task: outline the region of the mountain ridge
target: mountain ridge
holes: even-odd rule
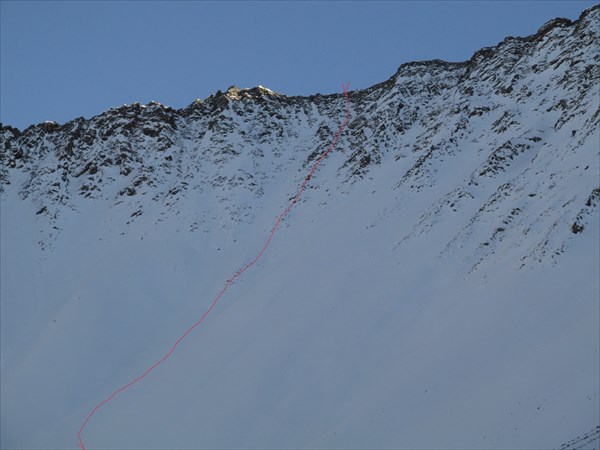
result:
[[[122,178],[109,177],[109,185],[120,184],[113,201],[154,191],[153,198],[172,197],[174,202],[189,188],[187,179],[194,180],[198,189],[230,186],[239,196],[247,189],[258,199],[264,191],[264,183],[273,173],[260,168],[265,147],[293,144],[297,150],[285,153],[276,151],[271,155],[286,165],[296,165],[297,157],[304,153],[300,171],[317,156],[333,130],[340,110],[339,94],[287,97],[263,88],[238,89],[233,86],[226,91],[178,110],[154,102],[114,108],[88,120],[79,118],[62,125],[48,122],[31,127],[21,133],[10,127],[0,128],[2,138],[0,150],[2,188],[10,183],[9,171],[22,170],[31,175],[21,191],[23,197],[33,196],[37,216],[47,216],[51,223],[58,217],[60,208],[78,197],[103,198],[109,172],[115,167]],[[412,160],[392,189],[396,190],[403,186],[416,192],[436,184],[434,176],[441,169],[429,169],[454,154],[476,125],[500,110],[504,111],[485,125],[497,136],[514,134],[519,114],[509,103],[540,102],[532,114],[545,118],[554,117],[554,131],[579,117],[588,117],[580,130],[571,130],[571,137],[579,148],[596,129],[594,125],[600,112],[594,106],[593,85],[599,76],[598,65],[581,63],[585,51],[591,61],[600,61],[600,57],[590,44],[599,38],[591,19],[598,18],[600,7],[595,6],[583,12],[576,22],[559,19],[548,22],[536,34],[523,38],[507,38],[495,47],[480,50],[466,63],[449,63],[437,60],[403,64],[390,79],[365,90],[349,92],[353,116],[336,152],[343,154],[335,176],[342,178],[338,190],[365,177],[386,158],[393,154],[393,161]],[[467,145],[476,145],[479,139],[492,139],[488,145],[493,151],[468,178],[467,186],[475,186],[491,175],[501,176],[517,157],[549,144],[534,130],[521,130],[523,137],[499,140],[485,133]],[[183,169],[183,160],[196,159],[199,151],[205,156],[195,162],[197,172],[207,172],[211,160],[216,170],[215,175],[201,179]],[[596,187],[591,185],[569,227],[585,222],[584,203],[594,196]],[[527,64],[541,51],[547,52],[549,47],[559,52],[553,60],[542,60]],[[539,79],[542,73],[555,77],[553,83],[531,89],[530,80]],[[248,149],[252,166],[232,174],[231,167],[242,165]],[[561,98],[545,99],[551,87],[564,90]],[[471,197],[466,188],[454,186],[449,191],[462,192],[463,199]],[[249,209],[236,200],[229,211]],[[179,180],[163,183],[177,172]],[[39,162],[49,158],[55,162],[49,165]],[[305,128],[301,135],[297,130],[300,125]],[[230,221],[237,214],[230,211]]]
[[[401,64],[395,73],[389,79],[355,92],[367,91],[388,83],[401,73],[403,69],[413,67],[441,65],[439,66],[459,66],[470,65],[481,55],[485,55],[498,49],[507,41],[515,41],[528,42],[538,40],[556,27],[566,27],[577,26],[592,13],[600,8],[600,5],[594,5],[582,11],[579,18],[573,21],[566,18],[554,18],[545,23],[537,32],[527,36],[519,37],[509,36],[495,46],[484,47],[474,53],[472,57],[465,61],[453,62],[439,59],[416,61],[411,61]],[[224,92],[218,91],[203,100],[197,99],[188,105],[178,109],[173,108],[156,101],[150,101],[148,105],[156,104],[164,107],[165,109],[180,112],[184,111],[192,107],[197,103],[204,103],[214,98],[226,97],[228,91],[232,88],[244,94],[243,98],[253,98],[252,94],[271,94],[276,97],[281,97],[290,99],[299,98],[316,98],[343,95],[338,93],[326,94],[317,93],[304,96],[300,95],[290,96],[276,92],[262,86],[238,89],[234,84]],[[0,127],[8,128],[19,134],[25,133],[29,128],[42,126],[46,123],[46,131],[53,131],[57,129],[52,124],[60,125],[52,120],[48,120],[37,124],[30,125],[21,130],[8,124],[0,123]],[[77,120],[90,120],[105,113],[101,113],[88,119],[78,117],[67,122],[63,126]],[[129,105],[110,108],[106,111],[123,108]],[[147,106],[136,102],[130,106]]]

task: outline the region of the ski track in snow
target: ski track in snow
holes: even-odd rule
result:
[[[86,450],[81,434],[94,414],[103,406],[112,400],[116,395],[134,385],[140,381],[153,370],[167,360],[172,354],[181,341],[193,330],[202,323],[225,293],[231,284],[243,273],[259,261],[269,246],[282,220],[291,210],[295,205],[306,188],[308,183],[326,156],[332,151],[348,121],[350,116],[350,107],[348,95],[348,88],[351,83],[342,84],[343,92],[345,97],[346,105],[346,115],[344,120],[340,126],[331,144],[315,163],[309,173],[305,178],[293,200],[278,217],[270,233],[266,242],[256,257],[250,262],[240,269],[227,281],[222,289],[198,321],[188,328],[183,334],[173,345],[166,355],[151,366],[141,375],[115,391],[108,397],[94,407],[88,415],[77,433],[78,445],[82,450]]]

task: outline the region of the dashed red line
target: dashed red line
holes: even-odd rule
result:
[[[243,273],[259,261],[269,246],[273,237],[285,215],[293,208],[306,188],[309,181],[323,160],[334,148],[339,138],[349,119],[350,113],[350,107],[348,95],[348,88],[350,83],[342,84],[343,91],[346,102],[346,115],[344,121],[340,126],[332,142],[328,148],[319,158],[315,163],[309,173],[305,178],[298,192],[291,202],[278,217],[270,233],[266,242],[258,254],[254,259],[239,270],[227,281],[222,289],[198,321],[188,328],[184,333],[173,345],[166,355],[152,365],[141,375],[115,391],[108,397],[98,404],[92,410],[87,416],[77,433],[78,445],[82,450],[86,449],[81,434],[94,414],[103,406],[110,401],[118,394],[142,380],[147,375],[171,356],[181,341],[194,329],[201,324],[213,309],[232,283]]]

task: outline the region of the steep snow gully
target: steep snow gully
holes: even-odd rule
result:
[[[82,450],[86,448],[81,435],[93,415],[103,406],[112,400],[116,395],[134,385],[140,381],[156,368],[167,360],[173,353],[182,340],[198,326],[199,326],[210,313],[225,293],[231,284],[241,275],[259,261],[269,246],[283,219],[292,209],[296,204],[306,188],[308,183],[318,168],[321,163],[334,148],[350,117],[350,104],[348,96],[348,90],[350,83],[346,84],[342,83],[346,106],[346,115],[335,136],[330,145],[313,165],[311,170],[305,178],[296,195],[291,202],[278,217],[265,243],[260,251],[255,258],[240,269],[227,281],[222,289],[212,302],[210,306],[199,319],[182,334],[173,345],[165,356],[150,366],[144,373],[127,384],[116,390],[109,396],[92,409],[92,410],[87,416],[77,433],[78,445]]]

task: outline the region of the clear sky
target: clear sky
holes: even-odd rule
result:
[[[341,81],[351,81],[351,89],[363,88],[388,79],[403,62],[438,58],[450,61],[465,61],[479,48],[496,44],[507,36],[522,36],[534,33],[545,22],[556,17],[577,18],[584,9],[593,5],[593,1],[543,1],[340,1],[322,2],[232,1],[100,1],[1,1],[0,58],[0,118],[3,123],[22,128],[48,119],[62,123],[79,116],[90,117],[114,106],[154,100],[178,108],[234,84],[240,88],[261,85],[286,95],[339,92]]]

